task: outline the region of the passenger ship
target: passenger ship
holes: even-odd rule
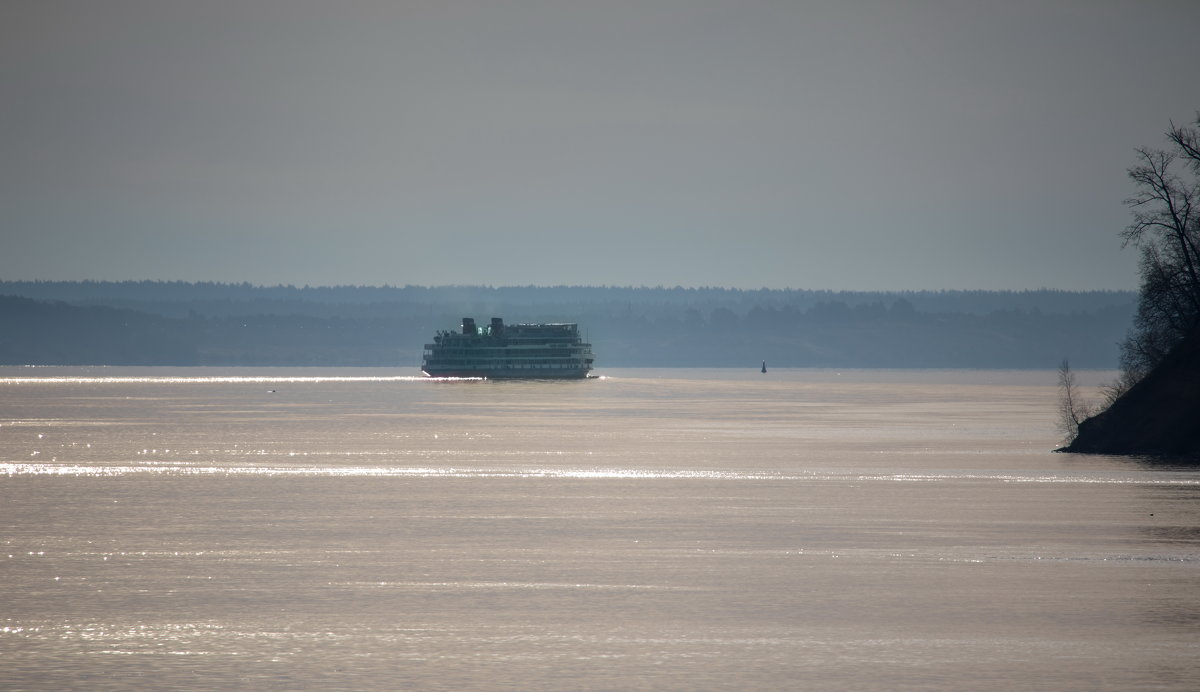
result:
[[[461,332],[438,330],[433,343],[424,345],[422,372],[431,377],[530,378],[580,379],[588,377],[594,359],[590,343],[583,343],[576,323],[504,324],[502,318],[492,318],[490,325],[477,327],[473,318],[463,318]]]

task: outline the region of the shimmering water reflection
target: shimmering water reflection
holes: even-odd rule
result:
[[[963,689],[1192,689],[1200,678],[1200,477],[1193,469],[1126,459],[1053,454],[1054,372],[615,371],[602,380],[571,382],[431,382],[395,372],[0,369],[0,651],[2,687],[13,689]],[[1107,375],[1083,373],[1093,387]]]

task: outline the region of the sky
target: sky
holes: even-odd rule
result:
[[[0,280],[145,279],[308,285],[591,285],[872,290],[1131,289],[1137,286],[1137,252],[1120,247],[1135,147],[1163,147],[1169,124],[1193,122],[1200,107],[1200,3],[1193,0],[1070,1],[536,0],[328,0],[6,0],[0,4]]]

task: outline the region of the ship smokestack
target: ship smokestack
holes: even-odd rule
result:
[[[462,320],[462,333],[465,335],[469,335],[473,336],[476,335],[476,329],[474,319],[469,317],[464,317]]]
[[[494,337],[502,337],[504,333],[504,326],[502,318],[494,317],[491,318],[490,335]]]

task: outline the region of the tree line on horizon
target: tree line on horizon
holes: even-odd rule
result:
[[[1052,368],[1068,352],[1079,367],[1116,368],[1120,343],[1134,314],[1133,292],[1065,292],[1061,291],[855,292],[712,289],[627,289],[572,287],[341,288],[324,291],[210,283],[158,282],[8,282],[0,282],[0,353],[0,364],[291,365],[417,367],[423,346],[438,329],[456,329],[461,316],[502,317],[507,321],[577,321],[596,349],[598,366],[745,366],[767,360],[775,367]]]
[[[863,291],[841,290],[701,287],[559,286],[412,285],[394,286],[345,285],[331,286],[257,285],[246,282],[238,283],[143,280],[108,281],[86,280],[0,280],[0,294],[86,305],[120,306],[165,314],[186,314],[186,310],[201,306],[213,311],[246,312],[261,305],[275,313],[290,304],[290,309],[311,310],[320,305],[361,305],[408,303],[436,306],[448,304],[527,307],[551,304],[574,305],[617,303],[708,308],[723,307],[742,313],[754,307],[797,307],[806,309],[820,303],[841,302],[851,306],[873,303],[889,304],[902,298],[921,311],[982,313],[1006,309],[1024,309],[1055,313],[1092,310],[1136,300],[1136,291],[1108,290],[1073,291],[1058,289],[992,290],[949,289],[937,290]]]

